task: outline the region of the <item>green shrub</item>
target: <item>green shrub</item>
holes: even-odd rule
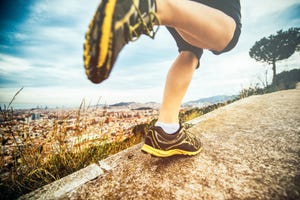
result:
[[[297,82],[300,82],[300,69],[294,69],[290,71],[284,71],[282,72],[276,76],[276,83],[274,85],[277,89],[278,90],[292,89],[295,88]]]

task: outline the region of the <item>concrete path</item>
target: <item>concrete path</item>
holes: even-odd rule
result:
[[[168,158],[155,158],[140,152],[140,144],[117,154],[101,162],[100,168],[104,171],[93,180],[87,182],[76,188],[61,194],[59,198],[66,199],[190,199],[300,199],[300,89],[276,92],[275,93],[250,97],[221,108],[192,121],[195,125],[192,129],[195,133],[200,135],[204,145],[204,149],[199,155],[192,157],[179,156]],[[25,198],[38,198],[35,192]]]

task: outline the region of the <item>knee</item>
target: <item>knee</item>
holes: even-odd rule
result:
[[[185,66],[191,66],[189,67],[196,68],[198,65],[199,61],[197,57],[193,52],[189,51],[181,51],[179,55],[180,59],[182,59],[182,61],[188,65]]]
[[[198,58],[196,57],[194,53],[187,51],[181,51],[176,60],[173,64],[169,71],[168,78],[174,78],[178,88],[186,88],[189,84],[192,78],[194,72],[198,64]]]

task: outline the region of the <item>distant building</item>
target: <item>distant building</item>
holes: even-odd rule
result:
[[[31,119],[34,120],[39,120],[41,118],[41,114],[39,113],[34,113],[31,115]]]

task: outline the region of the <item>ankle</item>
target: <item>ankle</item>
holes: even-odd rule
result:
[[[167,112],[160,110],[160,112],[157,122],[159,122],[169,124],[179,124],[179,120],[177,112],[175,114],[175,112],[171,114],[170,113],[171,112]],[[164,113],[168,113],[170,114],[165,115]]]

